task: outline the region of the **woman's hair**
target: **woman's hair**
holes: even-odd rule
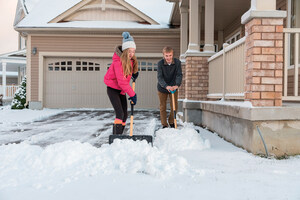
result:
[[[120,58],[121,58],[121,62],[122,64],[124,76],[127,77],[127,76],[132,74],[132,73],[136,73],[138,70],[138,64],[137,59],[135,55],[130,59],[129,58],[129,54],[128,56],[129,49],[127,49],[123,51]],[[131,63],[131,59],[133,62],[133,72],[132,72]]]

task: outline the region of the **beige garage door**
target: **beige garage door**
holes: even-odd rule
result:
[[[106,72],[111,63],[111,58],[51,58],[46,58],[45,61],[46,68],[44,76],[44,107],[49,108],[110,108],[112,107],[106,93],[106,86],[103,82],[103,79]],[[160,58],[154,59],[149,59],[145,58],[143,59],[139,59],[139,67],[140,75],[136,84],[136,92],[138,96],[138,104],[135,108],[151,108],[158,109],[158,102],[156,85],[157,81],[156,75],[157,71],[157,62]]]

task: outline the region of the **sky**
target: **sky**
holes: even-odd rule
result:
[[[0,34],[0,54],[6,53],[18,50],[18,33],[13,29],[13,25],[16,8],[17,2],[17,0],[0,0],[0,25],[1,29]]]

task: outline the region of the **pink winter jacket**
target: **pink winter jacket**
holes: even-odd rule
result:
[[[121,52],[118,46],[112,58],[113,61],[106,73],[104,77],[104,83],[109,87],[119,90],[121,90],[121,94],[124,95],[125,95],[126,92],[130,97],[132,97],[136,94],[135,93],[130,85],[131,75],[129,75],[126,77],[124,76],[123,71],[122,64],[120,58]]]

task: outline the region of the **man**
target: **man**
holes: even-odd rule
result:
[[[158,62],[158,67],[157,74],[158,82],[157,87],[158,91],[158,95],[160,102],[160,117],[163,128],[167,128],[169,123],[170,128],[174,128],[174,113],[173,109],[171,91],[177,91],[174,93],[175,101],[175,109],[177,112],[178,104],[178,88],[181,84],[182,80],[182,74],[181,63],[179,59],[173,58],[173,54],[174,52],[172,48],[170,47],[167,47],[163,48],[163,59]],[[170,101],[170,105],[171,111],[168,120],[168,124],[167,121],[167,116],[166,109],[167,99],[169,95]]]

